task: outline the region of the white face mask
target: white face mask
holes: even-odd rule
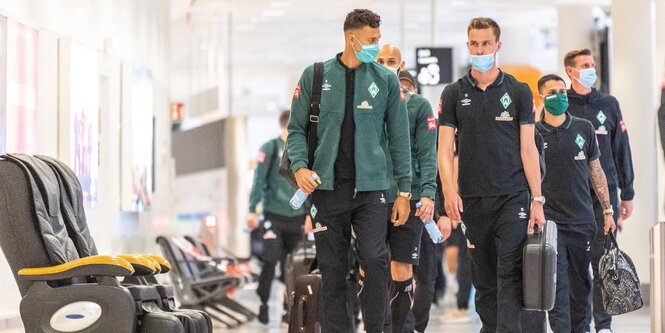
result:
[[[398,75],[399,69],[399,67],[397,68],[390,67],[386,65],[381,65],[383,66],[387,69],[394,73],[396,75]]]

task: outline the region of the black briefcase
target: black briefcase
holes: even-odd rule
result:
[[[527,240],[523,252],[523,296],[524,308],[528,310],[548,311],[552,309],[555,301],[556,283],[557,259],[557,227],[555,221],[547,221],[542,230],[535,230],[534,233],[527,236]]]

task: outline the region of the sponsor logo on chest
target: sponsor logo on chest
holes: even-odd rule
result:
[[[586,157],[583,151],[579,151],[579,152],[574,158],[574,159],[579,161],[580,160],[586,160]]]
[[[609,133],[604,125],[602,125],[598,127],[598,129],[594,132],[598,135],[606,135]]]
[[[365,110],[372,110],[373,108],[367,101],[363,101],[360,105],[357,106],[358,109]]]
[[[503,121],[508,122],[513,121],[513,118],[508,111],[504,111],[502,112],[501,112],[500,116],[496,117],[495,118],[496,121]]]

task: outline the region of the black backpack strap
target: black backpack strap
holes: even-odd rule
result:
[[[308,168],[311,170],[314,160],[314,154],[317,144],[317,125],[318,127],[321,98],[324,71],[322,62],[318,62],[314,64],[314,71],[309,113],[309,120],[307,128],[308,136]]]

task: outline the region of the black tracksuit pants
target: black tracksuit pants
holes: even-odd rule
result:
[[[292,252],[303,238],[303,232],[304,216],[292,217],[286,217],[265,211],[263,225],[264,231],[263,240],[264,252],[262,256],[262,269],[258,280],[259,284],[257,289],[257,293],[262,303],[266,304],[270,297],[272,282],[275,277],[275,270],[277,262],[281,260],[282,276],[284,275],[284,261],[288,254]]]
[[[414,266],[414,279],[416,283],[413,304],[406,323],[406,332],[424,332],[427,327],[430,316],[430,310],[434,299],[435,285],[436,279],[438,274],[437,263],[442,261],[443,253],[443,244],[434,244],[429,236],[428,232],[422,232],[421,238],[420,255],[419,264]]]
[[[477,290],[475,304],[482,323],[481,333],[522,332],[521,321],[523,299],[522,286],[522,253],[526,238],[530,208],[530,199],[527,190],[515,193],[491,197],[463,198],[464,212],[462,216],[464,223],[466,237],[470,243],[469,251],[472,262],[472,281]]]
[[[353,329],[351,310],[347,300],[348,255],[352,227],[357,244],[357,258],[365,273],[364,282],[359,293],[365,328],[370,333],[382,332],[388,301],[389,270],[386,240],[387,228],[386,221],[387,207],[385,191],[355,192],[353,181],[344,181],[338,180],[333,191],[316,190],[313,194],[312,199],[314,215],[315,239],[317,251],[317,258],[323,281],[323,300],[326,310],[322,315],[323,327],[332,333],[350,333]]]
[[[471,264],[469,256],[469,250],[466,241],[466,239],[460,227],[453,230],[449,239],[448,245],[458,247],[457,272],[456,276],[459,288],[457,295],[457,306],[459,310],[464,309],[465,310],[469,308],[469,301],[472,284],[471,277]]]
[[[595,233],[595,224],[590,227],[577,230],[568,230],[560,227],[557,237],[557,274],[555,304],[553,309],[548,312],[551,330],[555,333],[585,333],[585,316],[592,310],[588,301],[591,290],[591,279],[589,271],[589,265],[591,261],[591,243]]]

